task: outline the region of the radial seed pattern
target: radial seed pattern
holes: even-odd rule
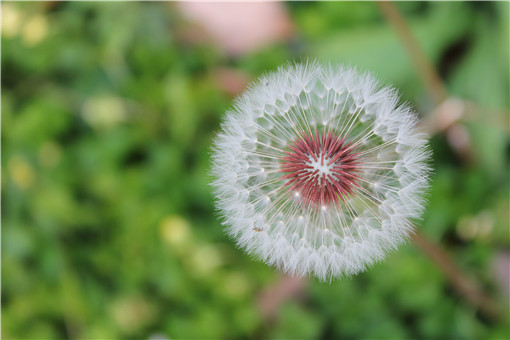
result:
[[[423,194],[427,187],[429,169],[426,163],[429,156],[426,137],[415,129],[416,117],[408,106],[398,104],[396,91],[388,87],[381,88],[372,76],[346,67],[321,66],[318,62],[284,67],[259,79],[253,86],[237,99],[234,109],[227,113],[221,132],[215,140],[212,171],[217,206],[229,233],[240,247],[290,274],[303,275],[312,274],[323,280],[357,273],[382,258],[388,250],[394,249],[405,240],[412,229],[412,219],[419,218],[423,209]]]
[[[281,171],[287,174],[281,177],[288,180],[285,184],[294,195],[303,197],[306,203],[320,207],[337,204],[340,199],[345,202],[346,197],[351,194],[357,183],[358,164],[356,160],[357,155],[352,147],[343,139],[330,132],[320,132],[316,129],[314,135],[303,132],[289,148],[282,162]]]

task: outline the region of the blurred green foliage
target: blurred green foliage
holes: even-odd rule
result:
[[[487,319],[455,291],[436,266],[410,243],[364,274],[326,284],[311,280],[305,291],[305,299],[284,302],[274,323],[267,323],[257,307],[259,293],[278,279],[279,273],[241,253],[223,233],[214,212],[207,173],[211,140],[233,98],[218,85],[217,69],[237,69],[252,78],[292,59],[310,57],[353,64],[379,75],[384,82],[392,82],[424,116],[433,107],[403,45],[372,2],[285,3],[297,31],[293,42],[274,44],[244,56],[231,57],[209,41],[191,42],[184,39],[188,25],[172,3],[49,2],[31,3],[2,2],[2,337],[6,339],[39,338],[178,338],[451,338],[502,339],[510,336],[507,322]],[[448,254],[508,310],[508,295],[498,284],[495,259],[509,249],[508,154],[509,65],[508,61],[509,3],[413,2],[398,4],[423,49],[438,68],[451,95],[471,101],[477,106],[474,116],[460,124],[468,133],[473,154],[467,159],[458,155],[444,132],[432,137],[434,172],[428,207],[421,226],[423,232],[446,248]]]

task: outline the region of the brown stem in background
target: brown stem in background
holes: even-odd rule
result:
[[[272,321],[276,318],[279,306],[289,299],[298,297],[302,294],[308,283],[308,279],[306,277],[292,276],[285,275],[271,286],[264,290],[259,296],[258,304],[262,314],[267,321]]]
[[[426,119],[424,129],[431,133],[436,133],[444,129],[448,133],[465,114],[464,101],[460,100],[448,99],[448,94],[437,72],[417,41],[405,19],[392,1],[378,1],[379,8],[388,22],[393,26],[410,56],[413,64],[425,85],[436,107],[435,113]],[[475,281],[469,279],[467,275],[459,268],[445,251],[417,230],[412,238],[417,247],[434,262],[445,275],[455,289],[482,312],[492,318],[498,318],[500,314],[496,304],[480,287]],[[472,152],[468,140],[458,151],[453,144],[455,151],[469,156]]]
[[[392,2],[384,1],[377,1],[381,11],[389,23],[393,26],[411,57],[411,61],[412,61],[436,106],[438,105],[447,98],[447,92],[439,76],[413,35],[407,23],[404,18],[396,7]]]
[[[427,90],[436,108],[421,127],[422,130],[432,134],[448,130],[464,117],[467,103],[465,100],[448,98],[448,94],[438,74],[416,40],[403,16],[392,2],[378,1],[381,11],[389,23],[393,26],[411,57],[412,62]],[[412,236],[412,240],[416,245],[439,269],[446,277],[457,292],[466,298],[469,303],[476,307],[487,316],[494,319],[499,319],[501,312],[495,302],[481,289],[480,285],[461,270],[441,247],[428,239],[425,235],[417,231]],[[301,278],[284,276],[265,291],[259,296],[259,307],[264,318],[269,321],[274,321],[279,307],[287,299],[301,295],[306,286],[306,278]],[[467,151],[470,152],[471,146],[467,145]]]
[[[423,234],[418,230],[412,235],[412,239],[419,249],[433,261],[448,279],[455,289],[467,299],[472,305],[476,306],[487,316],[496,319],[500,316],[500,311],[497,306],[490,297],[486,295],[474,281],[469,279],[455,264],[447,253],[437,245],[431,241]]]

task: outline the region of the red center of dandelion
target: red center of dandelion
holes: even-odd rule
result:
[[[286,173],[283,178],[288,180],[285,186],[289,186],[289,191],[308,202],[318,205],[326,205],[339,202],[339,200],[345,201],[346,196],[352,193],[357,184],[359,168],[358,155],[352,145],[332,132],[323,132],[319,133],[316,128],[315,133],[304,133],[291,144],[282,162],[280,171]]]

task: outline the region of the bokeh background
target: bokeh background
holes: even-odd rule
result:
[[[509,259],[509,51],[509,2],[425,2],[382,5],[369,2],[219,4],[146,2],[1,2],[2,215],[2,339],[98,339],[269,338],[508,339]],[[392,83],[423,118],[423,128],[430,131],[434,171],[428,206],[423,221],[418,221],[422,241],[412,241],[367,272],[329,284],[310,279],[289,278],[243,254],[223,232],[215,213],[208,174],[211,141],[233,99],[257,76],[289,61],[308,58],[356,65],[379,76],[383,83]]]

